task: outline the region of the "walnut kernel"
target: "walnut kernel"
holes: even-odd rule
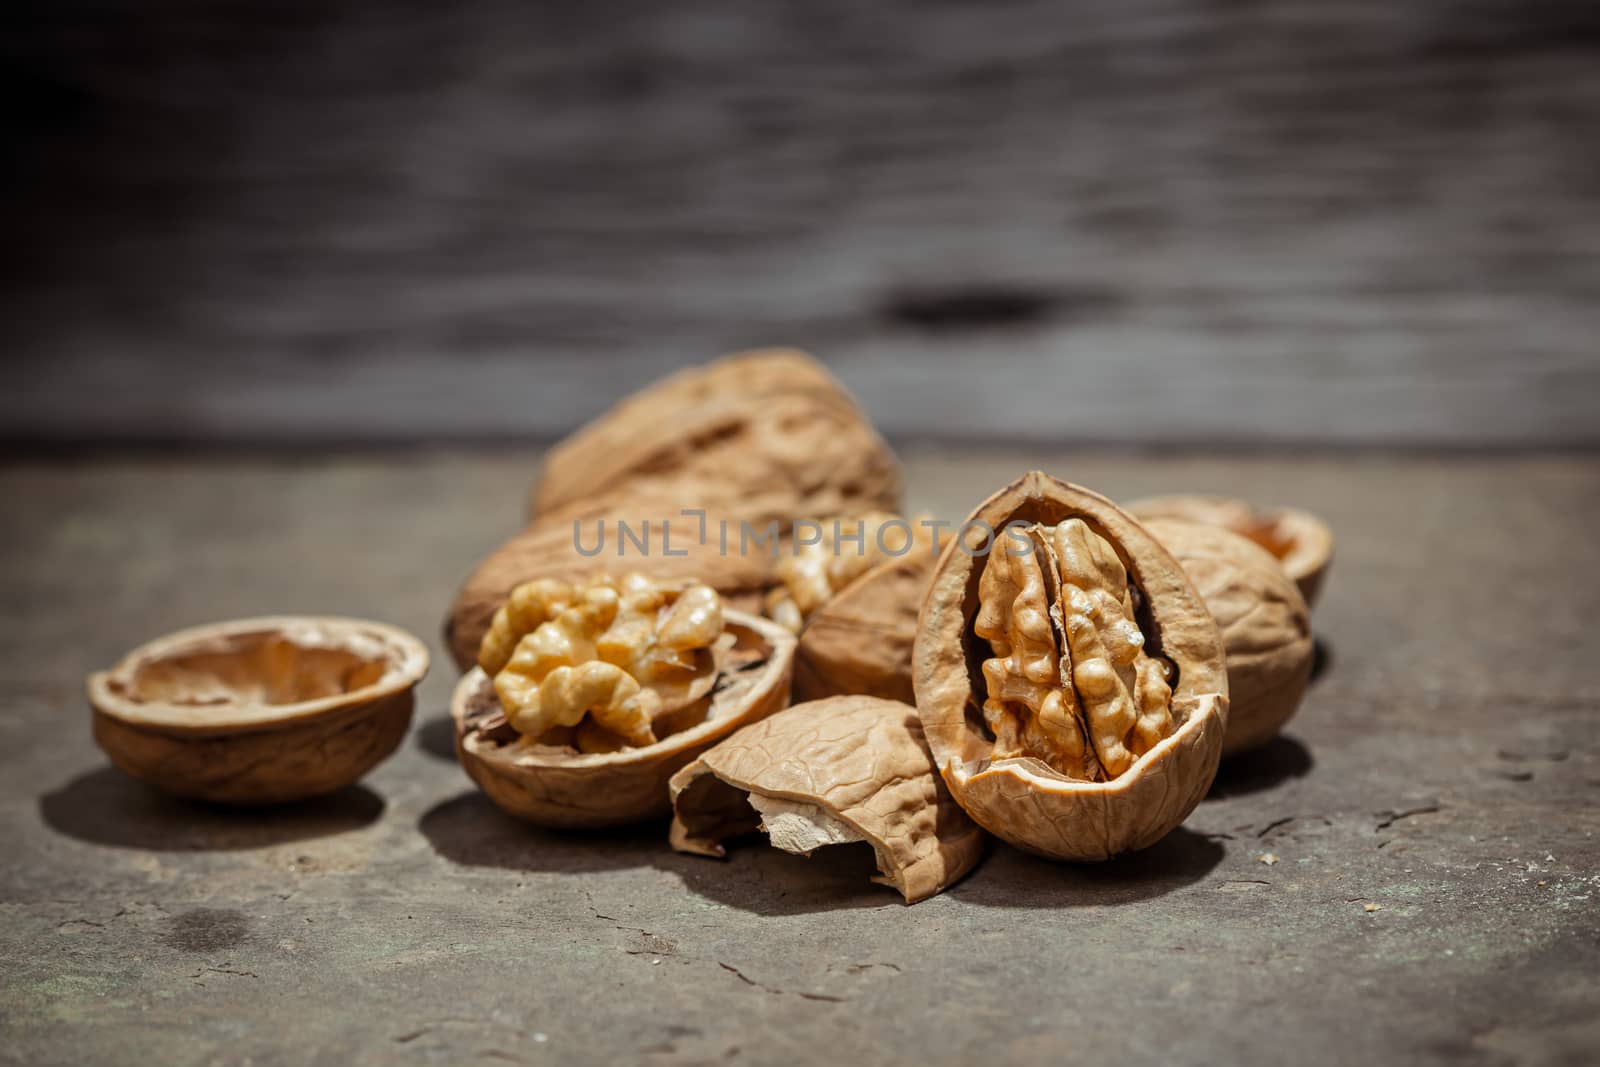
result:
[[[1171,732],[1169,666],[1144,652],[1144,637],[1135,620],[1127,573],[1111,545],[1076,517],[1055,526],[1023,526],[988,555],[980,581],[980,607],[973,632],[989,641],[996,655],[981,666],[989,693],[983,713],[996,738],[994,759],[1034,755],[1070,777],[1096,782],[1117,777]]]
[[[636,574],[617,579],[602,575],[577,584],[545,579],[517,588],[496,615],[480,649],[479,665],[491,678],[509,724],[520,734],[536,740],[548,739],[555,730],[575,730],[570,739],[581,751],[607,751],[656,743],[656,723],[706,697],[716,676],[723,629],[723,609],[716,591],[696,583],[661,583]]]

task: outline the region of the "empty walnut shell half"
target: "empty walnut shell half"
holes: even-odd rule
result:
[[[893,887],[911,904],[938,893],[964,876],[981,859],[985,836],[954,801],[935,769],[914,708],[899,702],[859,696],[841,696],[794,706],[742,731],[708,751],[673,777],[671,784],[674,812],[670,842],[680,851],[722,857],[725,839],[762,829],[774,846],[803,855],[830,844],[868,842],[875,851],[880,874],[872,880]]]
[[[620,825],[666,815],[671,807],[667,782],[677,770],[740,727],[762,719],[788,704],[795,643],[792,634],[769,620],[735,611],[724,611],[724,632],[735,640],[710,694],[710,706],[699,723],[646,745],[607,752],[582,752],[566,745],[539,743],[509,729],[491,678],[478,666],[459,679],[452,701],[457,755],[468,774],[496,805],[512,815],[549,827],[587,828]]]
[[[1298,589],[1274,557],[1252,541],[1225,528],[1177,519],[1149,519],[1143,524],[1181,564],[1220,628],[1225,652],[1229,692],[1228,725],[1223,744],[1223,756],[1261,746],[1275,737],[1296,711],[1306,691],[1313,663],[1313,641],[1308,608]]]
[[[285,802],[327,793],[352,783],[393,752],[408,729],[413,709],[413,690],[428,668],[428,651],[414,636],[384,624],[352,619],[316,617],[262,617],[208,625],[176,632],[131,651],[110,670],[91,674],[87,681],[95,740],[119,769],[167,793],[214,802],[245,805]]]
[[[931,750],[954,797],[981,826],[1020,848],[1057,859],[1098,860],[1151,845],[1183,821],[1208,790],[1218,764],[1228,708],[1223,650],[1218,628],[1178,563],[1135,519],[1093,492],[1032,471],[980,504],[939,558],[919,620],[912,665],[917,704]],[[996,532],[985,552],[985,527]]]
[[[1294,508],[1258,509],[1244,500],[1202,495],[1172,495],[1146,498],[1128,504],[1126,509],[1138,519],[1167,518],[1182,519],[1225,528],[1250,539],[1274,556],[1297,585],[1308,607],[1315,605],[1332,560],[1333,536],[1327,524],[1313,513]]]
[[[854,401],[828,370],[802,351],[775,349],[745,352],[679,372],[632,395],[567,438],[548,455],[530,503],[535,517],[598,499],[628,502],[641,487],[668,495],[682,506],[706,506],[756,523],[774,519],[784,525],[805,516],[860,513],[876,508],[897,509],[901,485],[900,465]]]

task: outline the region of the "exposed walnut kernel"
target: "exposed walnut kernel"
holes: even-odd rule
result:
[[[820,528],[821,536],[817,543],[796,544],[792,551],[783,555],[773,569],[780,584],[767,597],[767,615],[793,632],[799,632],[811,615],[831,600],[841,590],[879,564],[931,548],[931,530],[923,515],[906,518],[891,512],[873,511],[856,517],[838,516],[817,520],[814,528]]]
[[[1169,705],[1172,694],[1165,663],[1144,653],[1145,638],[1136,621],[1127,572],[1110,543],[1093,532],[1081,519],[1071,519],[1055,527],[1051,542],[1064,593],[1062,615],[1072,682],[1082,703],[1096,755],[1109,777],[1116,777],[1173,731]]]
[[[495,687],[512,727],[525,736],[539,738],[555,727],[577,727],[586,720],[636,748],[655,742],[650,718],[660,699],[642,690],[638,682],[619,667],[598,661],[558,666],[542,672],[534,664],[548,659],[536,650],[526,657],[520,652],[495,679]]]
[[[1067,776],[1093,782],[1117,778],[1173,730],[1167,665],[1144,652],[1145,638],[1137,623],[1127,571],[1112,545],[1077,517],[1051,527],[1037,524],[1015,529],[996,541],[980,575],[976,635],[987,640],[995,654],[981,665],[987,689],[983,715],[995,738],[993,759],[1035,756]]]
[[[489,674],[509,724],[523,737],[546,744],[572,746],[586,753],[652,745],[664,734],[691,724],[693,710],[701,707],[716,678],[718,655],[725,650],[722,606],[716,591],[700,584],[660,583],[632,574],[620,579],[602,576],[580,584],[543,580],[518,588],[498,612],[480,650],[480,666]]]
[[[999,490],[978,505],[961,525],[1003,532],[987,554],[947,550],[937,561],[920,606],[912,665],[915,704],[935,763],[957,802],[984,828],[1017,847],[1053,858],[1096,861],[1149,846],[1180,824],[1205,796],[1215,774],[1227,725],[1228,691],[1222,638],[1217,625],[1179,564],[1140,523],[1100,495],[1034,470]],[[1019,719],[1017,734],[1034,715],[1028,704],[988,691],[984,660],[1001,660],[1001,681],[1012,681],[1006,664],[1016,653],[1012,632],[1025,633],[1041,649],[1052,645],[1063,708],[1073,708],[1092,777],[1080,777],[1058,751],[1040,749],[1009,758],[976,710],[998,695],[1001,709]],[[1038,571],[1015,576],[1010,551],[1036,552]],[[1035,619],[1041,590],[1050,626],[1042,631]],[[977,632],[980,616],[984,630],[1005,644],[1004,654]]]
[[[571,601],[575,591],[570,583],[554,579],[540,579],[517,586],[494,615],[490,628],[483,638],[478,655],[479,666],[491,677],[499,673],[509,662],[521,638],[551,619]]]
[[[1099,771],[1087,746],[1075,695],[1065,674],[1057,630],[1052,621],[1043,565],[1047,560],[1044,545],[1030,534],[1026,541],[997,542],[980,577],[980,607],[973,632],[989,641],[996,656],[985,661],[982,668],[989,695],[983,706],[986,723],[995,736],[994,759],[1034,755],[1072,777],[1096,780]]]

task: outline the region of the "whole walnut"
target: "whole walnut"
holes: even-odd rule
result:
[[[1308,607],[1315,606],[1331,565],[1334,545],[1332,531],[1324,520],[1311,512],[1295,508],[1261,508],[1247,501],[1225,497],[1186,494],[1143,498],[1127,504],[1126,510],[1142,521],[1160,518],[1180,519],[1224,528],[1251,540],[1273,556],[1296,583]]]
[[[624,505],[642,488],[688,507],[708,507],[730,517],[758,523],[776,520],[784,531],[795,518],[899,509],[901,487],[900,465],[859,407],[827,369],[803,352],[783,348],[744,352],[677,373],[630,396],[558,444],[548,456],[530,502],[533,517],[570,508],[577,502],[605,499]]]
[[[1258,747],[1275,737],[1299,706],[1307,687],[1313,662],[1313,642],[1309,610],[1294,581],[1285,572],[1275,557],[1249,539],[1219,526],[1178,519],[1146,519],[1144,525],[1181,564],[1220,628],[1226,660],[1230,707],[1222,754],[1226,755]]]

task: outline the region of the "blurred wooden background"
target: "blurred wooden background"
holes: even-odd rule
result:
[[[553,436],[665,369],[741,346],[793,343],[824,355],[892,434],[1082,442],[1594,447],[1600,432],[1600,6],[1552,0],[1277,0],[1082,0],[983,4],[756,0],[559,4],[514,0],[201,3],[196,0],[28,0],[3,17],[5,359],[0,364],[0,433],[19,442],[334,442]]]

